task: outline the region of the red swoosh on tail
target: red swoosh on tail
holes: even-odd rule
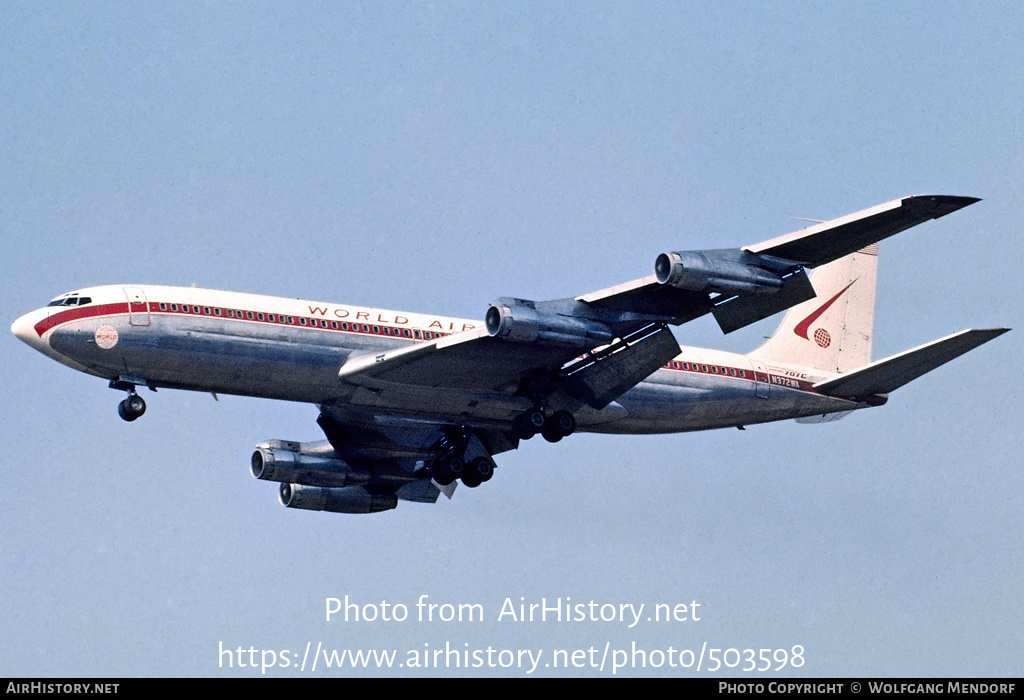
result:
[[[831,298],[806,317],[794,327],[794,333],[800,337],[809,340],[808,331],[811,324],[816,320],[842,295],[843,295],[856,280],[856,278]]]

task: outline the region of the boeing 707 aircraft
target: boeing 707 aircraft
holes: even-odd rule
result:
[[[451,498],[458,480],[472,488],[492,478],[496,456],[539,434],[553,443],[575,432],[643,434],[705,430],[789,419],[819,423],[886,402],[889,392],[1009,330],[1004,328],[966,330],[874,363],[870,360],[878,241],[971,204],[975,198],[942,195],[906,197],[757,244],[731,249],[667,252],[656,257],[653,275],[576,297],[542,302],[506,297],[492,301],[482,321],[194,288],[124,284],[86,288],[65,294],[14,321],[12,332],[24,342],[60,363],[106,380],[125,395],[117,410],[125,421],[136,421],[147,409],[138,387],[180,389],[316,403],[325,442],[270,440],[258,445],[250,461],[254,477],[280,483],[279,500],[290,508],[366,514],[395,508],[399,500],[435,502],[440,492]],[[669,328],[711,313],[725,334],[788,309],[774,336],[747,355],[679,346]]]

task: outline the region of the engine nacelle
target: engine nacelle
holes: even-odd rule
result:
[[[279,498],[282,505],[291,508],[342,513],[359,514],[379,512],[396,508],[398,500],[396,494],[374,494],[359,486],[346,488],[326,488],[296,484],[282,483],[279,490]]]
[[[369,473],[353,469],[342,460],[324,455],[310,454],[272,446],[268,442],[258,446],[251,458],[251,473],[256,479],[325,487],[339,487],[354,486],[366,483],[372,478]]]
[[[655,263],[655,274],[659,283],[686,290],[716,292],[727,294],[752,294],[775,293],[784,286],[781,278],[776,274],[767,270],[739,262],[717,259],[695,252],[668,252],[658,256]]]
[[[501,298],[491,303],[485,317],[485,325],[490,335],[516,342],[537,342],[569,346],[606,344],[614,338],[614,334],[608,326],[596,321],[537,310],[535,302],[519,299]]]

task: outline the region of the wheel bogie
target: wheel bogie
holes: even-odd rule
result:
[[[577,423],[572,413],[566,410],[559,410],[547,417],[542,410],[538,408],[519,415],[512,422],[513,433],[520,439],[528,439],[539,433],[548,441],[554,443],[576,431]]]

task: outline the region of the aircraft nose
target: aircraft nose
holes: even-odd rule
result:
[[[36,349],[40,349],[45,343],[36,331],[34,326],[41,318],[39,310],[23,315],[12,323],[11,328],[12,333],[25,343]]]

